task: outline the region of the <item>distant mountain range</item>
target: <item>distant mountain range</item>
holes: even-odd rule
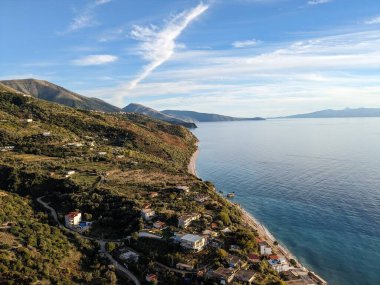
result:
[[[339,118],[362,117],[380,117],[380,108],[355,108],[357,109],[345,108],[347,109],[339,110],[333,110],[331,109],[318,111],[310,113],[293,115],[279,118]]]
[[[210,122],[231,121],[247,121],[266,120],[263,118],[258,117],[250,118],[240,118],[216,114],[206,113],[201,113],[193,111],[187,111],[169,110],[165,110],[161,112],[161,113],[189,122]]]
[[[257,120],[265,120],[262,118],[238,118],[216,114],[193,112],[195,111],[188,111],[166,110],[161,112],[140,104],[133,103],[121,109],[97,98],[90,98],[68,90],[60,86],[44,80],[32,79],[19,79],[17,80],[4,80],[0,81],[1,85],[24,94],[30,95],[37,98],[67,106],[85,110],[91,110],[107,112],[121,112],[121,111],[141,114],[177,125],[181,125],[190,128],[195,128],[197,127],[195,123],[200,122],[238,121]]]
[[[122,109],[122,111],[126,112],[143,114],[144,115],[160,120],[172,123],[178,125],[182,125],[189,128],[195,128],[197,127],[194,123],[182,120],[166,114],[140,104],[132,103]]]
[[[12,88],[17,91],[30,95],[34,97],[48,101],[57,103],[71,107],[79,109],[90,110],[94,110],[108,112],[118,112],[122,110],[117,107],[107,103],[105,101],[95,98],[91,98],[75,93],[64,88],[60,86],[54,84],[47,81],[34,79],[21,79],[19,80],[6,80],[0,81],[0,83]]]

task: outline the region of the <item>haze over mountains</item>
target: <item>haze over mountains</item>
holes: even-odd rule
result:
[[[169,115],[167,115],[163,113],[143,105],[134,103],[132,103],[121,109],[125,112],[137,113],[142,114],[147,116],[174,124],[178,125],[182,125],[189,128],[195,128],[197,127],[194,123],[182,120]]]
[[[310,113],[300,114],[283,117],[279,117],[282,118],[339,118],[362,117],[380,117],[380,108],[345,108],[347,109],[339,110],[334,110],[330,109],[318,111]]]
[[[169,110],[165,110],[161,112],[163,113],[189,122],[208,122],[229,121],[241,121],[262,120],[266,120],[263,118],[258,117],[250,118],[240,118],[209,113],[203,113],[192,111],[187,111]]]

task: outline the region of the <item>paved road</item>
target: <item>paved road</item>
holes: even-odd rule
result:
[[[130,271],[119,263],[109,254],[105,248],[105,243],[106,245],[107,240],[103,240],[85,236],[81,234],[62,225],[58,219],[57,214],[54,208],[51,207],[45,202],[41,199],[45,197],[43,196],[38,198],[37,199],[37,203],[38,202],[47,209],[50,210],[51,214],[56,222],[60,228],[67,232],[71,232],[74,233],[82,238],[90,240],[95,241],[100,245],[100,250],[110,261],[115,267],[115,269],[116,269],[129,279],[134,282],[135,285],[140,285],[140,283],[136,276]]]

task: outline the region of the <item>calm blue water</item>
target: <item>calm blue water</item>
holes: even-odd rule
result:
[[[235,201],[239,203],[268,228],[278,240],[294,253],[302,263],[322,276],[331,284],[347,285],[364,284],[380,285],[380,118],[361,118],[359,119],[309,119],[269,120],[261,122],[238,122],[200,123],[194,132],[200,141],[200,153],[197,163],[197,172],[202,179],[212,181],[218,189],[225,192],[236,191]]]

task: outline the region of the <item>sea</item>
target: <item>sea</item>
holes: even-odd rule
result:
[[[198,123],[198,128],[194,132],[200,142],[199,147],[200,151],[196,166],[198,176],[204,180],[213,182],[222,193],[235,192],[234,202],[238,203],[250,213],[272,233],[278,241],[294,254],[303,265],[318,274],[332,285],[380,285],[380,118],[340,118],[338,119],[275,119],[263,121],[253,121]]]

